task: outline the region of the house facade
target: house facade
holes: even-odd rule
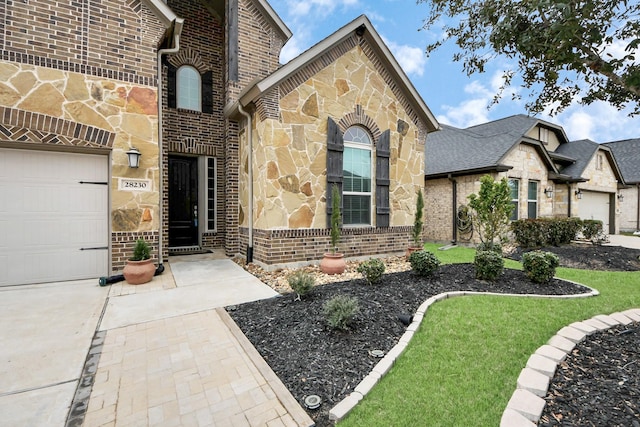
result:
[[[605,143],[604,145],[608,147],[612,152],[619,166],[626,185],[619,189],[619,198],[618,196],[620,215],[620,231],[627,232],[640,232],[640,138]]]
[[[546,217],[576,217],[602,220],[608,233],[617,232],[619,220],[618,188],[622,178],[616,162],[608,148],[589,141],[569,141],[563,129],[555,124],[522,115],[518,115],[464,129],[447,126],[427,139],[427,153],[425,168],[425,237],[437,241],[478,242],[478,237],[467,218],[468,196],[479,191],[481,177],[488,174],[497,180],[508,178],[514,208],[511,220]]]
[[[292,34],[265,0],[233,0],[225,1],[102,0],[73,2],[5,2],[0,5],[3,27],[0,43],[0,186],[2,199],[15,201],[0,212],[3,238],[0,247],[0,284],[34,283],[105,276],[120,271],[139,237],[151,242],[156,262],[162,263],[170,253],[190,253],[220,247],[229,256],[241,254],[265,267],[317,261],[329,247],[328,217],[330,189],[335,183],[341,190],[343,215],[342,250],[348,257],[402,251],[408,243],[415,206],[415,194],[423,185],[426,134],[439,128],[437,122],[366,17],[361,16],[282,67],[278,54]],[[139,151],[139,166],[132,167],[128,156]]]

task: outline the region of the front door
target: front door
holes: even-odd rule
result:
[[[195,246],[199,245],[198,232],[198,182],[197,157],[189,157],[169,156],[169,247],[176,247]]]

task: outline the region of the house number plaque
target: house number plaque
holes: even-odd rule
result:
[[[119,178],[119,190],[128,191],[151,191],[152,186],[151,181],[152,180],[137,179]]]

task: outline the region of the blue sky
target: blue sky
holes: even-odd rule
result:
[[[420,31],[423,19],[427,14],[427,6],[411,0],[267,0],[294,34],[282,51],[281,62],[285,63],[302,52],[320,41],[361,14],[367,15],[433,113],[441,123],[459,127],[466,127],[516,114],[526,114],[524,107],[528,93],[522,92],[522,100],[512,102],[510,94],[506,94],[499,104],[487,109],[500,84],[499,76],[507,64],[500,59],[494,60],[487,68],[487,72],[468,77],[463,73],[461,63],[454,63],[451,58],[455,50],[453,44],[446,45],[427,59],[424,51],[427,44],[435,40],[439,35],[434,32]],[[640,118],[629,118],[626,111],[619,111],[604,102],[585,107],[575,104],[559,115],[552,117],[543,114],[536,117],[561,125],[571,140],[587,138],[600,142],[640,137]],[[517,91],[524,91],[518,87],[512,87]]]

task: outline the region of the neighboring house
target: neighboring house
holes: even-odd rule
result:
[[[610,142],[603,144],[611,150],[620,168],[626,186],[619,190],[620,231],[631,232],[640,231],[640,138]]]
[[[288,263],[317,261],[329,247],[330,188],[335,183],[342,191],[344,229],[341,249],[348,257],[402,251],[407,246],[415,208],[415,193],[422,188],[424,173],[424,146],[427,134],[439,128],[438,123],[367,18],[357,18],[286,65],[279,64],[280,51],[292,34],[265,0],[126,0],[82,0],[68,5],[61,1],[3,2],[0,6],[3,28],[0,41],[0,189],[2,200],[14,201],[0,212],[0,284],[16,284],[97,277],[121,271],[136,239],[143,237],[152,243],[155,261],[165,260],[170,252],[187,253],[222,247],[227,255],[243,254],[266,267]],[[139,168],[129,167],[127,155],[135,147],[141,154]]]
[[[517,115],[464,129],[444,125],[442,130],[430,136],[427,141],[425,164],[425,236],[429,239],[439,241],[477,241],[470,228],[465,212],[469,195],[479,191],[481,176],[488,174],[497,179],[508,178],[514,206],[512,220],[543,217],[577,217],[591,218],[594,212],[606,211],[606,215],[601,218],[613,231],[616,225],[615,212],[611,213],[608,207],[612,196],[616,194],[620,174],[615,161],[606,147],[589,151],[583,142],[570,142],[561,126],[523,115]],[[581,202],[585,200],[595,199],[602,204],[593,211],[591,205]],[[592,193],[606,193],[606,200],[591,196]]]

